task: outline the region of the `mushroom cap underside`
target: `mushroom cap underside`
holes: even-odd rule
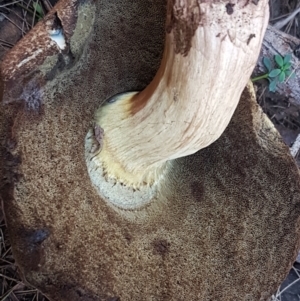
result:
[[[45,85],[40,110],[31,110],[22,105],[1,107],[1,136],[9,135],[6,145],[1,150],[1,164],[6,182],[1,189],[14,255],[26,280],[40,289],[53,300],[120,300],[124,301],[145,300],[267,300],[286,275],[296,255],[299,241],[300,185],[298,169],[276,130],[255,102],[255,97],[251,86],[244,90],[240,103],[228,128],[217,142],[193,155],[173,161],[157,198],[145,208],[135,211],[126,211],[111,207],[99,197],[89,178],[84,155],[84,138],[90,127],[96,110],[104,99],[118,92],[141,88],[150,81],[159,63],[163,42],[164,4],[141,0],[105,3],[105,9],[98,8],[95,32],[90,35],[78,59],[78,64],[57,74],[60,81],[49,79]],[[151,15],[161,20],[154,27]],[[13,161],[13,169],[9,166]]]

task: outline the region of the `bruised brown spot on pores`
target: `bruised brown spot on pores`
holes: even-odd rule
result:
[[[174,0],[169,2],[168,0],[166,29],[167,33],[173,32],[175,52],[186,56],[191,48],[191,41],[200,23],[201,19],[201,14],[200,5],[199,1],[194,0],[190,1],[183,2],[178,0]]]
[[[196,201],[201,201],[202,198],[203,200],[204,191],[204,187],[202,183],[200,182],[193,181],[190,185],[191,190],[192,194]]]
[[[19,236],[20,245],[18,247],[18,252],[22,253],[22,258],[24,266],[28,269],[37,270],[44,264],[45,260],[45,256],[44,249],[42,243],[50,236],[50,231],[45,228],[34,230],[23,229],[20,231]]]
[[[159,255],[164,256],[169,252],[170,244],[167,240],[163,239],[155,239],[153,242],[154,253]]]

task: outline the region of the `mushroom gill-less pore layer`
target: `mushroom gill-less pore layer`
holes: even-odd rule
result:
[[[8,177],[8,184],[1,193],[4,204],[14,256],[27,281],[39,288],[52,300],[59,301],[151,301],[206,300],[223,301],[241,300],[246,301],[266,301],[284,278],[296,255],[299,241],[300,187],[298,170],[280,136],[255,102],[254,92],[250,86],[244,91],[241,101],[227,130],[215,143],[191,156],[172,161],[162,189],[153,202],[143,209],[132,211],[121,210],[108,205],[98,194],[90,180],[85,160],[84,139],[91,127],[95,111],[103,100],[121,91],[141,89],[152,79],[159,64],[163,46],[165,3],[158,1],[96,1],[97,10],[92,32],[87,35],[81,51],[74,52],[77,65],[58,69],[55,78],[46,80],[40,110],[34,110],[20,105],[4,125],[1,119],[1,134],[6,130],[14,142],[4,150],[16,159],[13,173],[18,177]],[[88,2],[79,4],[79,12],[87,9]]]

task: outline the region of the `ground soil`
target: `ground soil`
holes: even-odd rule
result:
[[[35,289],[27,286],[22,282],[12,255],[3,212],[0,207],[0,301],[14,301],[18,300],[27,301],[45,301],[48,299]],[[292,146],[295,140],[300,133],[300,107],[291,103],[288,98],[268,91],[268,82],[263,80],[255,83],[258,102],[277,128],[288,146]],[[0,63],[6,52],[21,38],[23,37],[38,20],[36,13],[36,8],[31,0],[20,0],[17,4],[11,5],[14,0],[0,0]],[[295,263],[286,279],[273,297],[273,301],[300,301],[300,263]],[[294,11],[300,4],[300,0],[270,0],[270,10],[271,14],[270,23],[273,24],[282,17]],[[300,14],[289,23],[282,30],[294,36],[300,38]],[[45,15],[55,0],[41,0],[37,2]],[[297,162],[300,167],[300,152],[296,157]]]
[[[255,83],[257,94],[258,103],[260,104],[264,111],[272,121],[282,136],[285,142],[288,146],[292,146],[296,138],[300,132],[300,107],[293,104],[288,98],[273,92],[269,92],[267,79]],[[280,20],[292,12],[300,6],[300,0],[270,0],[270,24],[273,24]],[[281,30],[300,39],[300,14],[299,14]],[[300,153],[295,157],[299,166],[300,166]]]

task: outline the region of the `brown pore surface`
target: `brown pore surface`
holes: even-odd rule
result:
[[[222,301],[237,300],[248,301],[267,300],[286,275],[295,257],[299,243],[300,189],[298,170],[276,131],[255,103],[251,89],[245,91],[230,126],[216,143],[194,155],[174,161],[161,194],[146,208],[139,211],[117,211],[99,198],[89,179],[84,156],[84,138],[91,124],[95,111],[106,98],[118,92],[143,88],[153,77],[158,66],[163,46],[163,24],[165,9],[163,1],[97,1],[96,19],[93,32],[87,39],[83,50],[78,52],[77,65],[57,71],[56,80],[48,79],[42,101],[42,110],[36,111],[20,106],[17,112],[6,115],[13,108],[1,109],[1,140],[8,132],[16,143],[1,149],[1,161],[11,171],[3,175],[9,180],[2,192],[14,255],[27,281],[39,288],[54,301],[100,301],[181,300]],[[7,165],[14,160],[17,165],[13,170]],[[10,161],[3,161],[4,154],[12,156]]]

